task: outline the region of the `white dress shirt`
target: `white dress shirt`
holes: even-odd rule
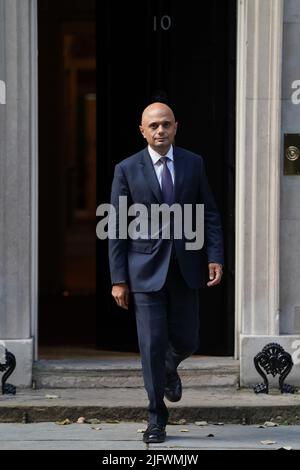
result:
[[[161,186],[163,163],[159,160],[162,156],[148,145],[148,151],[150,155],[156,174],[159,183],[161,188]],[[169,150],[165,156],[168,157],[167,164],[168,168],[170,171],[172,179],[174,185],[175,178],[174,165],[173,151],[173,147],[172,144]]]

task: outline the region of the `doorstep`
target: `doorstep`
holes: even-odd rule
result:
[[[72,359],[40,360],[35,362],[33,366],[33,384],[34,388],[104,388],[143,387],[143,381],[141,364],[139,355],[126,356],[118,355],[94,358],[86,358],[82,359],[76,358]],[[230,387],[237,388],[239,379],[239,362],[231,357],[223,357],[197,356],[193,356],[185,360],[179,365],[178,369],[184,383],[185,387],[201,388],[202,387]]]

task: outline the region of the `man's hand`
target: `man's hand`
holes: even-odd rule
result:
[[[222,265],[217,263],[209,263],[208,265],[209,273],[209,277],[210,281],[207,284],[208,287],[211,287],[216,285],[220,283],[222,276]]]
[[[113,285],[112,290],[112,295],[118,305],[119,306],[125,309],[128,309],[129,299],[129,289],[128,284],[124,283],[119,283],[121,284],[117,284]]]

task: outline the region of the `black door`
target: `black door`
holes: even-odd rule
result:
[[[95,202],[96,184],[95,180],[96,154],[95,136],[96,48],[96,0],[38,0],[39,122],[39,338],[40,354],[45,346],[88,345],[95,346],[95,327],[96,319],[95,296],[96,289],[95,244]]]
[[[235,78],[236,0],[219,1],[213,0],[200,2],[172,0],[145,0],[141,2],[122,2],[106,0],[98,3],[97,22],[97,132],[98,151],[97,164],[97,203],[109,202],[110,190],[114,167],[116,163],[141,149],[145,145],[138,129],[141,113],[144,107],[153,101],[165,101],[173,108],[179,125],[175,143],[204,156],[209,180],[222,216],[225,238],[226,257],[224,279],[221,285],[201,292],[201,324],[199,353],[214,355],[231,355],[233,351],[234,317],[234,200]],[[107,251],[107,242],[97,241],[97,291],[98,345],[103,348],[138,351],[134,312],[118,309],[111,298]]]

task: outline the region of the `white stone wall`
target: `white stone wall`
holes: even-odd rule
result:
[[[244,15],[240,17],[240,29],[244,30],[245,52],[239,55],[240,68],[244,67],[245,85],[244,100],[238,95],[238,107],[242,101],[246,122],[240,149],[244,149],[243,163],[237,175],[238,189],[236,197],[246,201],[238,213],[237,232],[237,258],[242,252],[237,281],[237,297],[240,301],[239,308],[240,383],[243,387],[261,381],[253,362],[254,356],[268,343],[279,343],[293,358],[295,364],[286,382],[300,386],[300,360],[299,356],[300,334],[300,319],[295,314],[300,303],[300,242],[300,176],[283,176],[283,133],[300,133],[300,108],[291,103],[292,82],[300,77],[299,45],[300,41],[300,0],[239,0],[244,9]],[[241,126],[238,120],[237,125],[238,136]]]
[[[268,342],[280,342],[291,354],[292,342],[300,340],[300,320],[295,314],[300,303],[300,178],[283,176],[283,160],[282,137],[284,132],[300,132],[300,105],[291,104],[291,82],[300,78],[300,0],[238,0],[239,17],[238,32],[237,131],[236,233],[236,356],[241,358],[241,384],[246,386],[256,381],[252,358]],[[16,356],[18,369],[9,381],[17,385],[30,385],[37,302],[34,284],[37,274],[36,249],[34,238],[36,231],[36,186],[37,186],[34,131],[37,115],[34,103],[35,90],[33,84],[36,73],[33,68],[33,6],[36,0],[0,0],[0,92],[0,161],[0,339]],[[299,365],[293,369],[293,383],[300,385]],[[283,52],[281,43],[283,26]]]
[[[6,84],[6,95],[0,106],[0,340],[16,357],[17,367],[9,381],[16,385],[30,385],[33,356],[32,339],[32,255],[36,249],[32,243],[32,193],[34,181],[32,177],[33,135],[32,119],[34,112],[32,108],[32,92],[32,8],[35,0],[0,0],[0,80]]]

